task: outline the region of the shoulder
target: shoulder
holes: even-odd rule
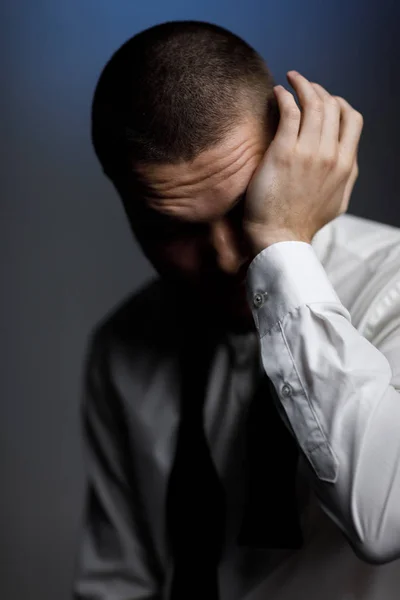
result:
[[[380,256],[384,259],[389,252],[395,252],[400,253],[400,228],[389,224],[380,222],[370,219],[345,213],[332,222],[332,241],[334,245],[345,247],[349,251],[363,260],[372,260],[376,256]]]
[[[345,213],[327,225],[317,241],[317,251],[322,257],[321,261],[333,286],[338,294],[342,302],[351,313],[353,324],[360,329],[364,329],[367,323],[374,318],[375,313],[384,310],[387,295],[393,294],[393,290],[400,289],[400,228],[391,225]]]
[[[179,312],[161,279],[156,279],[146,284],[107,313],[97,322],[89,333],[86,346],[87,364],[94,365],[102,365],[102,369],[108,371],[111,375],[122,368],[128,367],[132,373],[136,371],[141,374],[146,363],[153,363],[174,352],[174,348],[179,338],[180,325]]]
[[[392,272],[397,272],[400,258],[400,228],[394,226],[369,219],[352,215],[345,213],[331,223],[331,228],[329,238],[329,254],[326,266],[331,269],[341,269],[342,273],[346,271],[346,266],[351,270],[358,271],[363,270],[368,278],[373,277],[378,271],[384,270],[389,277]]]

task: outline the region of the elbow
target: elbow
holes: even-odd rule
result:
[[[359,559],[368,564],[376,566],[387,564],[400,558],[400,546],[395,547],[391,546],[390,548],[386,547],[381,543],[376,541],[359,545],[351,544],[355,553]]]

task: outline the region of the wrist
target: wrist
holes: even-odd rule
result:
[[[307,243],[311,243],[308,240],[304,239],[299,235],[289,230],[280,229],[272,230],[261,230],[247,229],[246,233],[250,247],[254,256],[273,244],[284,241],[302,241]]]

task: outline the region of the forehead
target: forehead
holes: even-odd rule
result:
[[[142,198],[147,207],[158,213],[188,221],[200,221],[218,218],[223,215],[238,198],[245,193],[247,186],[267,147],[267,136],[255,122],[236,126],[223,142],[197,156],[194,161],[174,164],[136,166],[135,170],[144,181],[146,191]]]

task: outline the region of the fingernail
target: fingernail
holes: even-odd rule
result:
[[[290,76],[295,76],[299,74],[297,71],[293,70],[289,71],[287,74]]]

